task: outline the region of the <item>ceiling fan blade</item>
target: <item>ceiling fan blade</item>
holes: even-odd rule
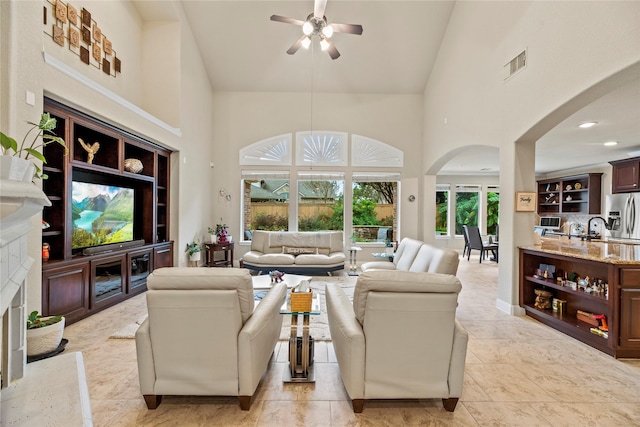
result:
[[[306,35],[302,35],[287,51],[287,53],[291,55],[295,54],[298,49],[302,46],[302,40],[306,38],[307,37]]]
[[[334,60],[341,56],[339,52],[333,43],[334,42],[329,42],[329,47],[328,45],[327,51],[331,58]]]
[[[363,29],[362,25],[356,24],[350,24],[330,23],[331,27],[333,28],[334,32],[345,33],[360,35],[363,33]]]
[[[303,25],[305,21],[300,20],[288,17],[281,16],[277,15],[273,15],[269,18],[273,21],[287,23],[301,26]]]
[[[326,7],[327,0],[315,0],[314,3],[314,15],[317,19],[322,20],[324,16],[324,14]]]

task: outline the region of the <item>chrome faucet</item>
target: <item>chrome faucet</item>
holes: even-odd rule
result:
[[[605,229],[609,230],[610,228],[609,224],[608,224],[607,220],[600,216],[594,216],[596,217],[591,217],[588,222],[586,239],[589,240],[599,237],[597,233],[593,233],[593,235],[592,236],[591,225],[592,221],[598,219],[602,220],[603,223],[605,227]]]

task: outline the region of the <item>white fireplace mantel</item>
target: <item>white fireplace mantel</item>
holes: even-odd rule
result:
[[[27,234],[31,228],[30,218],[41,211],[45,205],[50,207],[51,203],[44,193],[31,182],[4,180],[0,181],[0,316],[2,327],[0,334],[2,345],[0,352],[1,387],[5,388],[13,381],[23,377],[26,361],[25,335],[26,315],[26,277],[34,260],[27,254]]]

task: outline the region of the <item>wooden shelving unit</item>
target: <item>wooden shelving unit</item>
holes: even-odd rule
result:
[[[634,307],[640,303],[640,265],[605,263],[582,258],[559,255],[531,249],[520,249],[519,303],[528,315],[549,326],[614,357],[640,357],[640,313]],[[609,285],[608,295],[587,293],[559,285],[554,279],[545,279],[533,276],[541,264],[553,265],[557,271],[576,272],[582,277],[599,278]],[[577,319],[577,310],[606,315],[609,329],[607,339],[591,332],[593,326]],[[550,309],[540,309],[535,307],[535,289],[543,289],[552,293],[554,298],[558,298],[566,301],[566,308],[561,314]]]
[[[57,144],[50,144],[43,149],[48,162],[43,169],[50,178],[43,181],[43,190],[53,205],[43,210],[43,220],[50,226],[42,231],[43,243],[50,244],[50,260],[43,263],[43,294],[42,311],[44,315],[64,314],[71,323],[146,290],[146,275],[155,268],[173,265],[173,244],[169,239],[169,213],[170,151],[156,144],[49,99],[45,99],[45,109],[57,122],[55,133],[67,142],[68,154]],[[71,248],[72,208],[71,193],[73,180],[130,188],[134,190],[134,239],[145,241],[142,246],[127,248],[86,256],[80,250]],[[125,159],[139,159],[143,167],[138,173],[125,170]],[[121,277],[120,287],[101,294],[110,283],[104,278],[112,274]],[[100,144],[90,163],[88,153],[80,140],[89,146]],[[140,267],[143,263],[148,270],[141,272]]]
[[[587,214],[601,214],[601,173],[592,173],[538,181],[538,215],[549,215],[565,213],[576,214],[574,213]]]

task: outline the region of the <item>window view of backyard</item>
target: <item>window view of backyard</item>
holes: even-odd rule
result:
[[[397,182],[378,182],[356,181],[354,178],[352,189],[353,193],[352,218],[353,218],[352,227],[353,232],[352,239],[355,242],[391,242],[395,240],[395,203],[397,196]]]
[[[449,206],[449,189],[445,190],[436,190],[436,236],[445,236],[449,234],[448,224]]]
[[[305,231],[338,230],[343,230],[344,218],[344,180],[324,180],[314,179],[310,180],[300,179],[298,182],[298,231]]]

